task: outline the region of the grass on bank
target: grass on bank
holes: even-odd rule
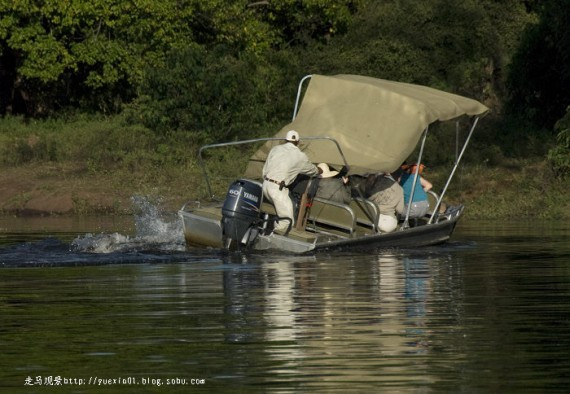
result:
[[[90,214],[95,213],[118,214],[130,213],[130,197],[138,195],[147,196],[160,201],[168,210],[177,210],[185,201],[205,199],[208,195],[197,156],[198,148],[184,132],[160,136],[141,126],[128,125],[119,117],[106,118],[78,117],[70,120],[25,121],[18,118],[7,118],[0,120],[0,162],[5,190],[12,188],[13,193],[0,199],[0,213],[17,213],[23,209],[35,193],[53,196],[64,192],[71,196],[74,214]],[[450,202],[460,202],[467,205],[466,216],[472,219],[503,219],[525,217],[548,219],[570,219],[570,208],[564,183],[554,178],[545,158],[541,157],[521,159],[505,158],[489,161],[476,156],[472,159],[467,158],[456,174],[446,196]],[[229,182],[241,176],[251,151],[242,147],[210,151],[207,155],[207,171],[211,175],[213,194],[224,197]],[[450,165],[429,166],[425,175],[435,185],[434,190],[439,191],[443,188]],[[19,185],[22,178],[29,178],[30,182]]]

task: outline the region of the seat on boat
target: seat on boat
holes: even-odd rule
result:
[[[358,225],[366,227],[371,229],[375,232],[377,231],[377,227],[379,211],[378,206],[371,201],[360,197],[356,197],[351,201],[350,205],[356,216],[356,221]]]
[[[426,192],[429,205],[429,208],[427,212],[423,217],[419,218],[410,218],[408,224],[412,227],[417,227],[418,225],[422,225],[427,224],[436,208],[437,201],[439,200],[439,195],[432,190],[428,190],[430,191]],[[435,222],[439,221],[439,215],[445,211],[446,207],[445,203],[441,202],[441,204],[439,208],[439,212],[435,216]],[[405,213],[399,217],[401,223],[405,218]]]
[[[334,229],[339,229],[350,234],[352,234],[356,226],[356,216],[352,208],[347,205],[319,198],[314,198],[307,221],[315,226],[320,225],[328,226]]]
[[[370,212],[372,212],[376,221],[377,221],[378,210],[375,204],[365,199],[361,199],[351,202],[351,206],[319,198],[314,198],[309,212],[307,221],[312,227],[323,226],[333,229],[337,229],[344,233],[352,234],[356,227],[357,223],[363,226],[371,228],[375,231],[375,224],[370,218]],[[261,211],[272,215],[276,215],[275,207],[271,202],[264,200],[261,205]]]
[[[430,190],[426,193],[427,195],[429,206],[428,214],[430,217],[436,207],[436,204],[439,198],[439,195],[435,192],[432,190]]]

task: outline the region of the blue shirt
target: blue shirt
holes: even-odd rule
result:
[[[408,204],[409,202],[415,174],[404,173],[401,177],[400,183],[402,186],[404,193],[404,204]],[[416,185],[412,202],[427,201],[427,195],[423,188],[421,184],[421,178],[418,174]]]

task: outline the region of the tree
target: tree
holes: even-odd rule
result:
[[[253,53],[260,56],[270,49],[282,47],[294,34],[303,35],[305,30],[312,36],[333,33],[346,24],[349,10],[354,1],[332,1],[310,0],[303,2],[284,0],[253,2],[246,0],[212,0],[208,1],[196,0],[181,1],[177,0],[47,0],[43,2],[20,0],[1,0],[0,5],[0,81],[6,86],[0,99],[0,113],[13,112],[24,112],[30,115],[37,115],[68,105],[86,105],[101,110],[117,110],[123,101],[135,96],[145,70],[150,66],[160,67],[172,49],[186,48],[191,42],[210,47],[224,45],[238,53]],[[289,26],[294,26],[294,33],[286,33]]]
[[[557,132],[557,138],[556,136],[557,143],[548,153],[548,160],[555,174],[558,178],[562,179],[570,175],[570,106],[569,106],[564,117],[557,121],[555,125],[555,132]]]
[[[510,68],[508,83],[509,95],[509,107],[512,114],[518,114],[542,127],[552,129],[555,122],[563,116],[570,101],[570,0],[552,0],[544,3],[540,13],[540,21],[528,27],[522,39],[518,50]]]
[[[231,49],[221,46],[211,49],[195,44],[184,49],[172,51],[168,58],[164,68],[155,68],[148,71],[140,90],[142,94],[126,109],[130,123],[141,123],[161,135],[179,132],[185,133],[188,140],[198,145],[206,142],[225,141],[238,137],[243,139],[257,136],[262,131],[271,130],[289,115],[280,110],[280,96],[285,96],[290,99],[288,105],[294,96],[294,85],[286,88],[281,70],[252,54],[243,54],[236,56]],[[290,94],[283,93],[290,88]]]
[[[489,1],[468,0],[460,2],[450,0],[404,1],[389,0],[380,2],[369,2],[358,11],[345,36],[339,36],[315,54],[308,54],[315,69],[327,73],[349,72],[402,81],[423,84],[468,95],[487,101],[499,102],[504,90],[504,69],[516,47],[519,34],[531,18],[522,2],[517,0]]]
[[[2,111],[26,112],[30,115],[39,114],[55,107],[107,94],[125,96],[132,95],[133,91],[127,88],[141,80],[143,67],[160,61],[165,49],[192,38],[191,31],[184,22],[192,15],[185,9],[181,9],[175,0],[152,1],[148,0],[123,1],[97,0],[86,2],[78,0],[49,0],[39,4],[31,1],[3,1],[0,5],[0,56],[3,83],[8,87],[8,94],[3,96]],[[19,99],[27,108],[10,108]]]

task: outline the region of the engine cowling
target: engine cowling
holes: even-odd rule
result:
[[[247,179],[241,179],[235,181],[230,185],[222,207],[222,228],[225,246],[229,248],[232,243],[248,245],[254,238],[256,234],[255,228],[260,218],[260,209],[263,196],[261,184]]]

